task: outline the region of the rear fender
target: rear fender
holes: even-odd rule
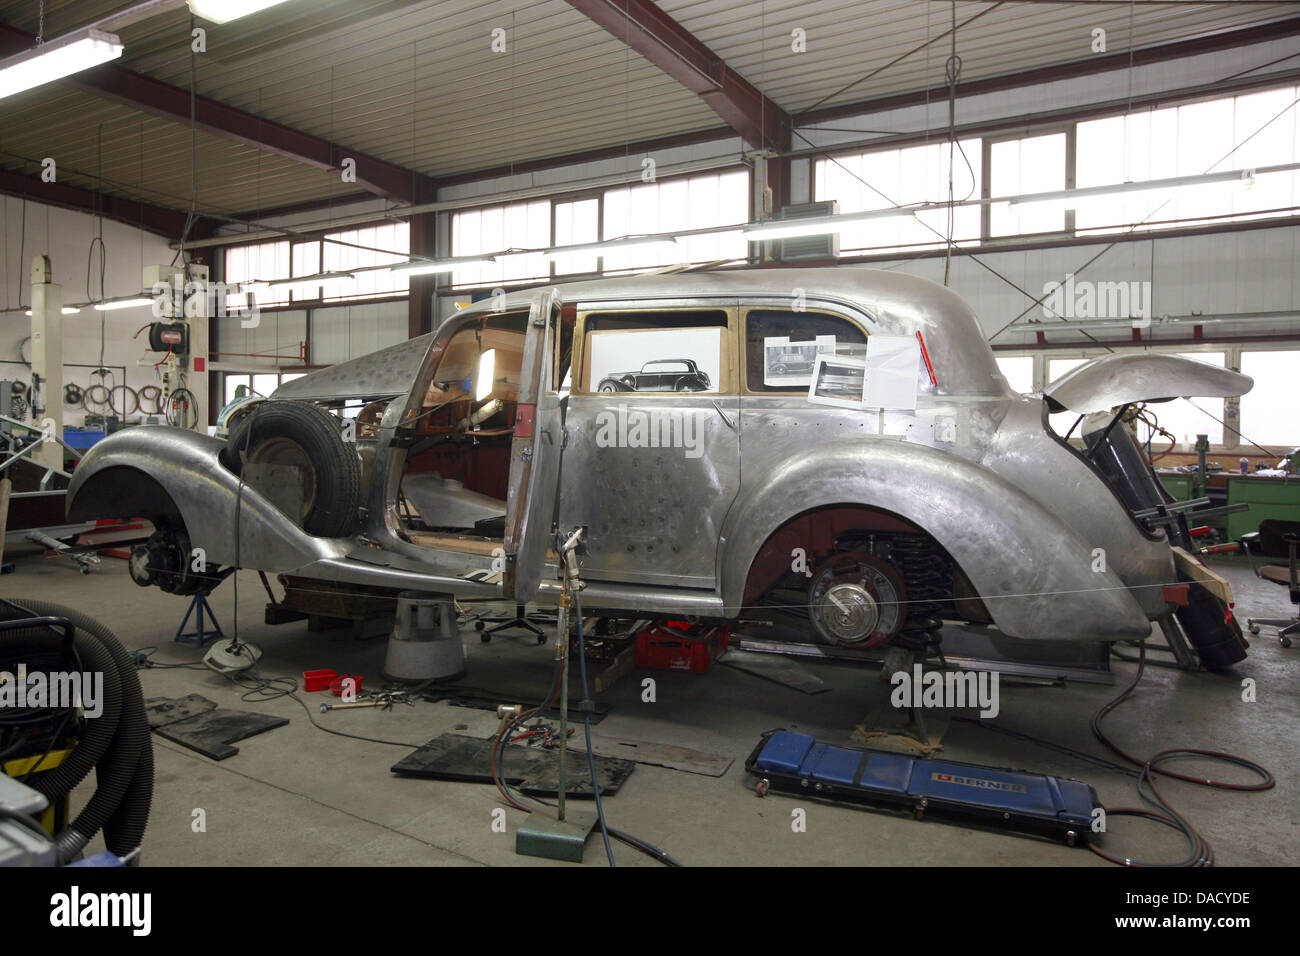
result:
[[[888,440],[838,442],[792,455],[768,473],[770,479],[741,498],[729,512],[720,549],[719,579],[728,613],[739,613],[752,561],[772,533],[800,513],[828,506],[859,505],[885,510],[925,530],[943,546],[969,578],[999,628],[1011,636],[1029,640],[1086,641],[1140,638],[1151,633],[1146,615],[1120,579],[1110,570],[1094,571],[1093,546],[1053,514],[1004,478],[978,465],[927,446]]]
[[[110,517],[141,517],[155,521],[180,517],[194,547],[204,549],[206,561],[276,572],[292,570],[310,562],[347,553],[351,539],[323,539],[309,535],[256,490],[240,483],[239,479],[220,464],[217,455],[225,444],[211,437],[168,426],[138,426],[115,433],[95,445],[76,467],[67,495],[70,522]],[[235,531],[237,509],[239,521],[238,551]],[[163,496],[149,500],[160,490]]]

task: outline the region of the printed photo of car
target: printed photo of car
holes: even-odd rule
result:
[[[639,371],[613,374],[605,377],[599,382],[598,391],[603,392],[651,391],[707,391],[710,387],[709,375],[698,368],[697,363],[691,359],[661,359],[645,363]]]

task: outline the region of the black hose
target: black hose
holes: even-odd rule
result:
[[[139,849],[147,823],[153,791],[152,741],[138,675],[130,655],[110,630],[97,621],[73,609],[44,601],[24,601],[23,606],[36,614],[63,617],[80,631],[98,641],[108,653],[112,668],[105,668],[106,680],[108,671],[113,668],[120,683],[121,710],[115,742],[97,769],[98,788],[84,811],[56,837],[62,862],[71,859],[103,827],[107,848],[121,858]]]
[[[97,718],[85,720],[77,745],[70,755],[57,767],[42,776],[31,785],[52,803],[71,792],[99,763],[109,751],[114,741],[120,721],[121,699],[120,681],[111,657],[103,646],[94,639],[78,633],[74,639],[74,646],[82,662],[80,669],[85,674],[103,673],[103,711]],[[24,642],[34,643],[35,634]]]

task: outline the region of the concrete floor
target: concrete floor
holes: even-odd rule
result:
[[[933,821],[755,794],[742,762],[764,730],[782,726],[843,743],[857,722],[888,699],[875,668],[808,663],[833,690],[812,697],[721,665],[700,676],[657,671],[657,703],[640,702],[640,672],[634,671],[601,697],[612,709],[599,730],[610,735],[685,746],[736,758],[730,771],[718,778],[641,765],[605,806],[611,824],[660,845],[687,865],[1109,865],[1086,849]],[[241,704],[239,690],[217,674],[189,669],[152,669],[141,672],[146,696],[204,695],[223,706],[289,717],[288,725],[238,743],[239,754],[218,763],[154,735],[158,779],[143,861],[157,865],[529,865],[544,862],[514,855],[514,830],[525,814],[507,808],[507,833],[493,832],[493,811],[504,805],[493,786],[398,778],[388,770],[407,750],[332,736],[314,728],[294,699]],[[1237,794],[1166,780],[1161,791],[1213,845],[1220,865],[1293,865],[1300,860],[1298,647],[1284,650],[1266,630],[1233,676],[1150,668],[1136,695],[1107,721],[1108,731],[1136,755],[1180,745],[1235,752],[1268,766],[1279,783],[1271,792]],[[156,645],[158,662],[197,661],[198,650],[171,642],[186,600],[132,584],[123,561],[108,558],[91,576],[18,545],[6,553],[17,569],[0,580],[0,594],[68,603],[101,620],[131,649]],[[239,575],[240,636],[263,646],[262,676],[300,675],[304,669],[329,667],[378,679],[386,642],[353,640],[346,632],[308,633],[304,622],[269,628],[261,622],[265,595],[254,573]],[[1117,685],[1003,686],[997,725],[1101,755],[1087,727],[1091,714],[1132,677],[1133,665],[1115,661]],[[961,761],[1025,768],[1081,778],[1093,784],[1107,807],[1137,805],[1132,779],[974,725],[954,721],[944,739],[944,756]],[[315,715],[324,724],[347,732],[417,744],[466,723],[468,733],[490,734],[496,722],[490,713],[442,704],[423,703],[386,712],[366,710]],[[540,691],[550,673],[550,650],[519,639],[482,644],[466,630],[471,683],[484,688],[528,681]],[[1151,823],[1114,818],[1104,842],[1109,851],[1141,859],[1179,859],[1186,853],[1179,835]],[[1283,588],[1254,579],[1245,566],[1221,566],[1236,588],[1239,614],[1283,617],[1295,614]],[[234,588],[227,581],[212,600],[226,633],[234,626]],[[1213,776],[1246,782],[1243,770],[1188,760]],[[656,865],[646,857],[615,842],[619,865]],[[588,841],[585,865],[605,865],[599,838]],[[1243,703],[1241,683],[1246,676],[1257,682],[1257,702]],[[806,832],[792,832],[791,810],[807,810]],[[192,832],[195,808],[206,813],[206,832]],[[85,801],[90,787],[83,784],[73,800]]]

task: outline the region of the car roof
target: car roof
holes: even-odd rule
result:
[[[954,290],[918,276],[857,266],[807,268],[755,268],[644,275],[568,283],[520,290],[475,303],[445,320],[447,325],[484,312],[511,311],[528,307],[552,290],[561,303],[584,305],[676,299],[739,298],[763,301],[775,308],[786,307],[802,294],[805,308],[815,310],[819,302],[846,305],[866,315],[869,334],[910,335],[921,333],[934,368],[938,394],[1011,395],[972,309]],[[282,385],[273,397],[312,400],[345,397],[386,397],[407,391],[431,342],[432,335],[424,335]]]

